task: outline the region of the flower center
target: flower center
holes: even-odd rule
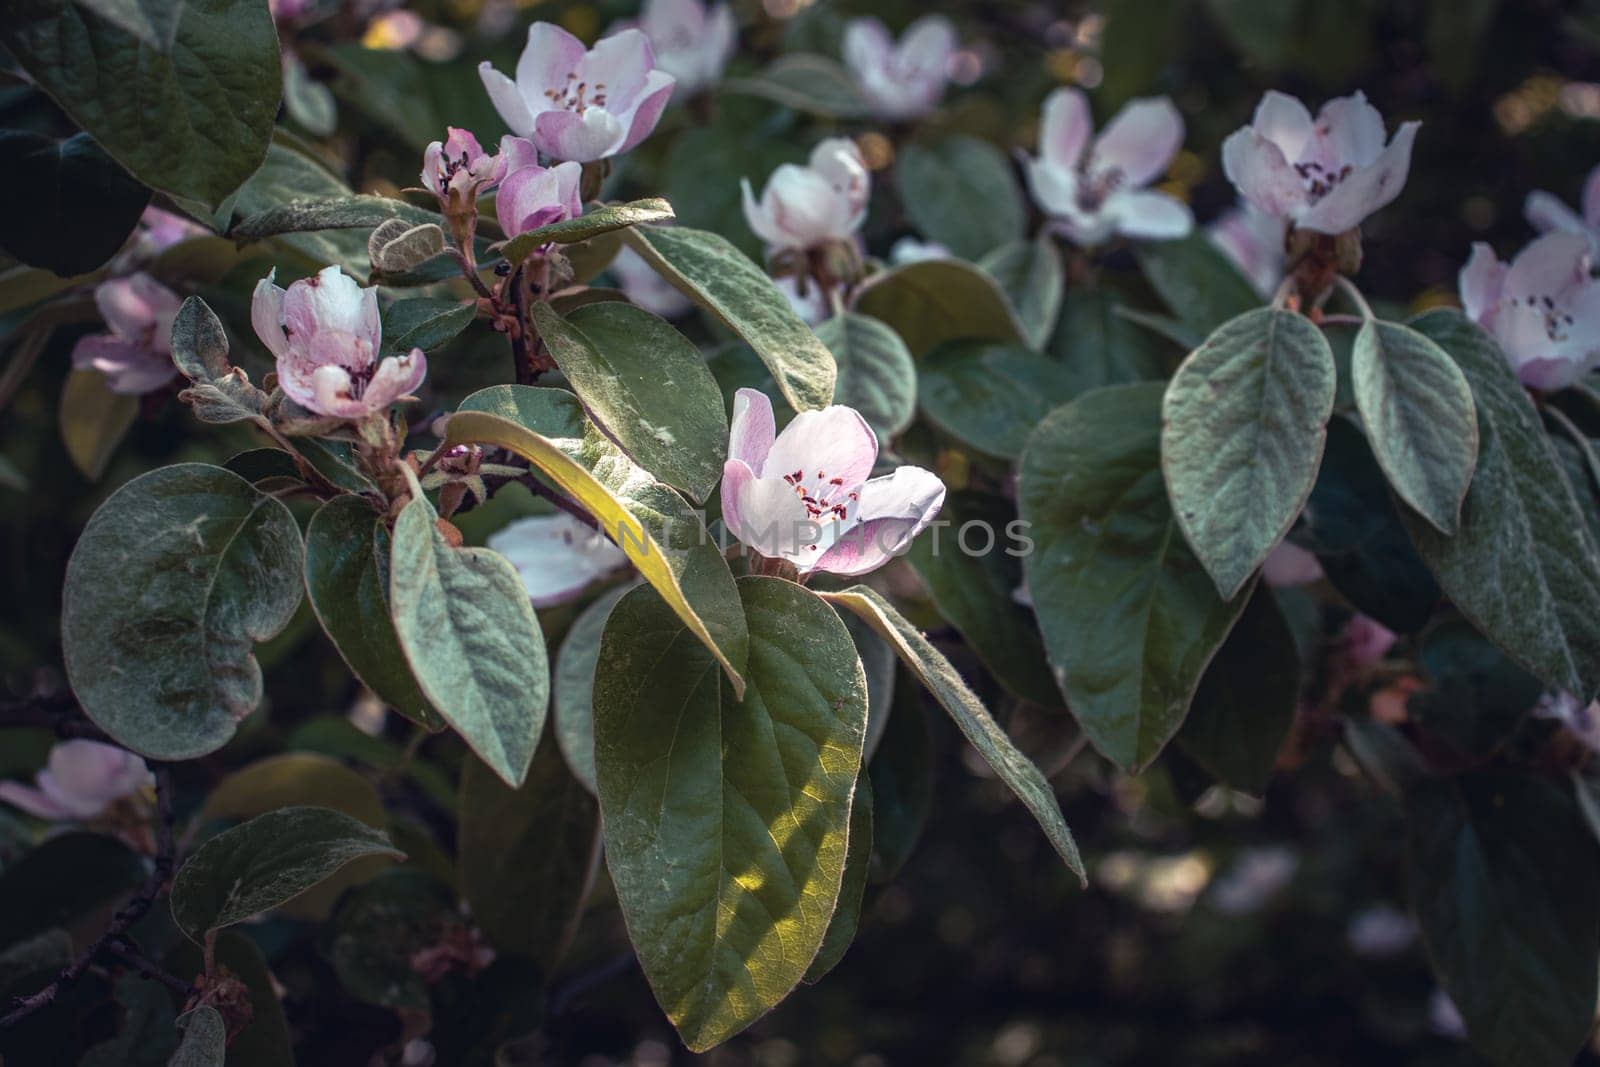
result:
[[[784,475],[784,480],[791,485],[805,507],[809,518],[846,521],[851,507],[858,502],[858,493],[845,490],[843,479],[838,477],[829,478],[824,471],[817,471],[815,479],[809,482],[805,478],[803,470]]]
[[[1116,191],[1125,181],[1125,175],[1119,167],[1114,166],[1098,169],[1086,167],[1081,171],[1077,194],[1077,203],[1080,210],[1088,215],[1098,212],[1112,193]]]
[[[1542,315],[1547,337],[1553,343],[1563,343],[1569,339],[1569,328],[1574,325],[1574,317],[1570,314],[1549,295],[1541,294],[1530,294],[1525,299],[1526,305]],[[1518,301],[1513,297],[1513,305]]]
[[[586,82],[578,80],[577,72],[569,72],[566,77],[566,86],[562,89],[547,89],[545,95],[555,106],[583,115],[589,106],[604,108],[607,101],[605,83],[596,82],[591,88]]]
[[[1336,170],[1328,169],[1313,160],[1295,164],[1294,169],[1303,182],[1312,203],[1318,202],[1351,174],[1353,168],[1349,163]]]

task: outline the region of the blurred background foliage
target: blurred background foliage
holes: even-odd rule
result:
[[[1072,728],[1015,714],[1010,728],[1054,775],[1091,869],[1091,888],[1080,892],[1021,807],[983,772],[941,715],[917,716],[913,698],[885,750],[933,753],[882,825],[930,825],[893,883],[869,886],[859,938],[825,984],[804,989],[704,1062],[730,1065],[883,1064],[1464,1064],[1476,1062],[1436,989],[1406,910],[1401,812],[1336,747],[1329,723],[1303,719],[1262,802],[1205,786],[1176,753],[1136,780],[1067,745]],[[964,132],[1008,147],[1031,144],[1043,94],[1065,82],[1090,88],[1102,121],[1131,96],[1172,94],[1190,131],[1170,181],[1206,222],[1232,204],[1217,148],[1271,87],[1314,101],[1363,89],[1391,123],[1424,121],[1403,199],[1367,224],[1363,287],[1376,298],[1412,308],[1450,300],[1472,240],[1509,254],[1528,239],[1522,199],[1542,187],[1571,202],[1600,152],[1600,4],[1536,0],[1120,0],[1094,5],[941,0],[965,41],[959,87],[928,128]],[[339,122],[314,148],[357,190],[394,193],[415,183],[421,149],[449,124],[472,128],[486,144],[503,130],[476,77],[481,58],[509,70],[531,19],[552,20],[591,38],[634,4],[421,0],[397,11],[340,7],[297,28],[291,45],[312,81],[330,86]],[[170,397],[131,412],[72,411],[69,426],[57,427],[75,327],[57,331],[0,422],[0,551],[8,595],[0,599],[0,669],[11,692],[57,686],[59,599],[67,555],[89,514],[118,484],[157,465],[191,459],[219,462],[256,442],[232,427],[200,432]],[[471,1062],[542,1023],[542,1037],[501,1047],[501,1063],[698,1063],[681,1048],[635,966],[603,873],[576,944],[555,974],[524,974],[504,959],[473,981],[451,976],[431,991],[439,1063]],[[427,990],[371,991],[344,935],[399,908],[436,933],[428,895],[381,880],[345,900],[320,937],[282,916],[251,927],[231,951],[271,962],[302,1063],[357,1064],[398,1039],[406,1011],[429,1011]],[[831,124],[753,95],[724,92],[668,119],[612,176],[609,196],[665,195],[685,224],[717,230],[759,254],[738,210],[738,182],[796,158]],[[305,607],[299,620],[261,652],[269,703],[223,752],[179,768],[180,806],[191,811],[232,768],[283,750],[321,752],[382,772],[399,764],[405,734],[368,738],[345,720],[360,693]],[[870,12],[898,28],[930,7],[910,0],[735,0],[744,38],[729,78],[752,74],[784,51],[837,53],[843,19]],[[446,735],[429,743],[427,758],[380,779],[396,832],[413,844],[437,839],[440,869],[453,845],[452,792],[462,748]],[[430,363],[438,408],[509,373],[505,342],[480,322]],[[96,432],[129,417],[132,426],[98,479],[88,480],[62,445],[62,432]],[[203,294],[238,317],[262,268],[218,247],[219,280]],[[32,773],[50,739],[26,730],[0,738],[0,774]],[[462,519],[469,540],[481,538],[532,501],[511,491]],[[39,875],[37,903],[66,869],[115,881],[127,858],[109,851]],[[875,250],[909,229],[892,197],[877,196],[866,238]],[[64,1054],[46,1012],[21,1037],[41,1064]],[[319,136],[325,99],[291,100],[286,125]],[[892,163],[892,140],[850,122],[879,171]],[[78,1040],[108,1039],[118,1025],[109,1009]],[[563,608],[541,614],[553,642],[574,616]],[[0,813],[0,863],[22,831]],[[259,381],[267,360],[254,348],[234,354]],[[91,980],[71,996],[106,998]],[[542,985],[551,995],[543,1008],[525,992]],[[971,652],[941,639],[958,665]],[[26,904],[0,900],[0,917]]]

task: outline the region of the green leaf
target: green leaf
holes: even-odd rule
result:
[[[179,370],[192,384],[179,395],[202,421],[215,424],[250,420],[266,427],[265,411],[268,395],[250,383],[244,372],[230,364],[227,336],[221,322],[201,297],[189,296],[173,321],[171,343],[173,360]]]
[[[864,759],[870,760],[877,748],[886,729],[895,691],[895,678],[898,668],[898,658],[893,648],[885,641],[864,621],[850,612],[835,608],[851,637],[862,665],[867,687],[868,713],[863,751]]]
[[[1323,462],[1296,536],[1297,543],[1315,552],[1329,582],[1359,610],[1399,633],[1413,633],[1425,626],[1440,598],[1440,589],[1413,545],[1367,439],[1351,420],[1338,417],[1331,420]]]
[[[1145,277],[1180,321],[1198,336],[1206,336],[1230,320],[1261,307],[1266,302],[1228,256],[1201,230],[1197,229],[1183,239],[1142,242],[1136,246],[1137,258]]]
[[[1170,365],[1161,340],[1122,315],[1119,295],[1112,289],[1075,286],[1067,290],[1056,328],[1047,349],[1064,366],[1072,398],[1103,386],[1130,384],[1138,381],[1166,379]]]
[[[84,711],[119,743],[153,759],[192,759],[221,747],[262,698],[261,673],[251,646],[274,636],[288,624],[300,601],[303,545],[297,525],[286,507],[228,470],[203,464],[186,463],[157,469],[127,483],[103,503],[90,520],[69,559],[63,596],[62,639],[68,679]]]
[[[239,1067],[284,1067],[294,1062],[292,1038],[273,976],[261,951],[249,937],[237,930],[221,930],[216,938],[214,959],[245,984],[248,994],[249,1020],[228,1047],[228,1062]],[[167,966],[179,979],[191,982],[203,972],[204,958],[199,947],[181,939],[170,954]]]
[[[321,163],[283,141],[275,141],[268,147],[265,160],[239,191],[233,205],[238,218],[245,219],[270,211],[287,202],[306,199],[347,201],[356,195],[347,185]],[[367,277],[371,265],[366,252],[367,236],[356,230],[321,230],[285,233],[272,238],[272,246],[292,251],[309,272],[331,264],[337,265],[359,280]]]
[[[56,927],[70,927],[137,887],[145,877],[144,862],[117,838],[102,834],[71,830],[49,839],[8,865],[0,877],[0,944],[7,947]]]
[[[184,1035],[167,1067],[222,1067],[226,1058],[227,1046],[226,1025],[220,1012],[209,1004],[202,1003],[177,1018],[177,1025]]]
[[[1017,602],[1014,595],[1022,583],[1021,544],[1010,535],[1014,529],[1025,535],[1019,524],[1012,526],[1016,515],[1002,500],[973,491],[955,491],[948,495],[939,517],[950,524],[915,539],[905,558],[927,586],[937,612],[958,631],[999,682],[1018,697],[1048,707],[1060,707],[1063,698],[1047,665],[1045,650],[1032,612]]]
[[[1261,796],[1270,780],[1278,754],[1294,722],[1301,688],[1301,666],[1293,635],[1271,591],[1258,586],[1230,634],[1206,670],[1175,743],[1215,780],[1255,796]]]
[[[902,677],[895,686],[893,705],[881,741],[868,766],[874,800],[873,852],[869,872],[870,880],[877,884],[891,881],[907,861],[921,835],[932,808],[934,792],[934,758],[928,718],[922,708],[923,690]]]
[[[478,312],[475,302],[462,303],[454,300],[435,298],[415,298],[394,302],[384,313],[382,319],[383,344],[386,351],[406,352],[419,347],[429,354],[451,341],[471,324]]]
[[[210,932],[238,923],[288,902],[359,857],[381,854],[404,860],[405,856],[392,848],[386,834],[340,812],[318,807],[288,807],[269,812],[213,837],[197,848],[175,875],[171,889],[171,911],[177,926],[196,943],[203,943]]]
[[[551,243],[572,244],[637,225],[670,222],[675,216],[672,207],[667,201],[659,198],[650,198],[619,204],[601,205],[577,217],[560,221],[516,236],[505,243],[499,250],[508,263],[519,264],[537,249]]]
[[[824,935],[821,947],[805,973],[803,980],[809,984],[817,983],[840,962],[855,936],[859,923],[873,849],[873,798],[870,780],[864,768],[858,778],[850,814],[846,858],[837,907]]]
[[[139,401],[137,397],[112,392],[104,376],[92,369],[69,371],[59,401],[58,424],[62,443],[72,464],[89,480],[96,481],[101,477],[120,444],[138,417]]]
[[[714,233],[686,228],[636,227],[625,231],[625,242],[670,283],[748,343],[772,373],[784,398],[798,411],[821,408],[833,402],[836,368],[830,352],[794,312],[787,300],[760,269],[728,241]]]
[[[595,685],[595,753],[608,863],[629,933],[656,997],[690,1049],[703,1052],[739,1032],[789,994],[816,956],[839,900],[867,712],[865,680],[847,631],[832,610],[804,588],[775,578],[749,577],[738,582],[752,636],[745,697],[740,704],[716,664],[656,593],[639,587],[621,599],[605,627]]]
[[[409,668],[397,636],[389,605],[390,533],[382,517],[367,499],[347,494],[328,501],[313,516],[306,529],[305,583],[311,605],[328,637],[357,678],[400,714],[432,730],[442,725]]]
[[[916,369],[907,347],[892,329],[878,320],[852,312],[846,312],[822,322],[816,329],[816,335],[834,356],[838,371],[833,403],[855,408],[877,433],[881,444],[905,430],[915,417],[917,385]]]
[[[795,138],[776,134],[787,129],[782,116],[763,119],[770,111],[761,102],[724,93],[719,99],[716,115],[708,124],[684,128],[671,138],[662,161],[659,179],[661,193],[672,203],[680,224],[725,235],[741,252],[759,263],[764,255],[764,243],[750,230],[742,209],[741,177],[749,177],[753,181],[785,163],[804,163],[807,155]],[[771,129],[774,135],[751,135]]]
[[[777,59],[753,76],[728,79],[722,86],[724,91],[756,96],[795,110],[827,118],[856,118],[868,115],[872,110],[860,93],[852,76],[840,63],[830,57],[806,53],[791,53]]]
[[[157,983],[142,979],[136,972],[128,971],[115,981],[115,999],[122,1012],[122,1022],[115,1036],[87,1048],[77,1067],[165,1067],[179,1044],[179,1036],[175,1029],[176,1015],[169,992]],[[72,952],[71,941],[63,931],[58,931],[66,941],[67,958],[56,967],[58,971],[70,963]]]
[[[1412,326],[1445,349],[1465,374],[1474,395],[1480,434],[1479,459],[1454,537],[1445,537],[1413,515],[1401,515],[1414,542],[1448,596],[1476,627],[1552,688],[1570,692],[1586,703],[1600,693],[1600,556],[1533,404],[1491,339],[1459,313],[1436,310],[1413,321]]]
[[[469,760],[463,768],[460,796],[458,860],[462,892],[475,921],[496,950],[534,959],[547,976],[555,970],[575,934],[587,894],[599,865],[600,835],[599,809],[593,797],[569,772],[555,746],[547,739],[537,753],[526,782],[518,789],[510,789],[477,760]]]
[[[1422,637],[1415,657],[1428,687],[1407,700],[1407,713],[1429,740],[1429,750],[1436,763],[1445,763],[1448,755],[1464,766],[1489,760],[1531,712],[1544,690],[1543,685],[1459,618],[1450,618],[1428,629]]]
[[[1065,269],[1059,252],[1048,236],[1030,240],[1017,240],[993,249],[977,265],[995,280],[1008,297],[1030,347],[1042,351],[1052,336],[1066,293]]]
[[[1032,430],[1046,414],[1072,397],[1071,379],[1060,363],[1018,345],[986,342],[960,341],[938,345],[921,360],[918,384],[919,403],[927,420],[959,441],[989,455],[1014,460],[1020,456]]]
[[[155,189],[214,209],[263,162],[281,92],[281,67],[275,28],[265,0],[217,0],[204,4],[164,3],[151,5],[74,3],[63,0],[20,0],[10,6],[0,32],[0,40],[41,89],[139,181]]]
[[[559,368],[568,379],[593,420],[641,466],[661,480],[684,490],[695,501],[704,501],[720,479],[730,427],[720,391],[697,348],[664,319],[629,303],[605,302],[580,307],[565,320],[546,304],[533,305],[533,322]]]
[[[346,229],[373,229],[392,220],[399,220],[413,227],[428,224],[438,225],[442,219],[437,213],[413,205],[399,199],[373,195],[298,197],[245,216],[230,229],[229,236],[241,241],[257,240],[283,234]]]
[[[1453,360],[1431,339],[1404,325],[1368,320],[1359,331],[1353,350],[1354,395],[1376,458],[1398,495],[1444,534],[1454,534],[1477,459],[1479,440],[1471,388]]]
[[[21,261],[68,277],[101,267],[117,252],[135,228],[151,192],[129,175],[86,134],[80,133],[62,140],[23,130],[0,130],[0,189],[8,203],[28,205],[25,210],[9,211],[0,223],[0,245]]]
[[[895,186],[912,225],[926,238],[947,248],[958,257],[974,261],[1003,245],[1023,239],[1027,213],[1020,188],[1007,157],[992,144],[964,135],[953,135],[931,144],[912,142],[899,152],[894,169]]]
[[[1070,708],[1098,751],[1131,774],[1150,765],[1182,725],[1205,670],[1248,602],[1248,592],[1224,602],[1177,529],[1160,469],[1161,384],[1143,383],[1092,391],[1051,414],[1035,432],[1022,459],[1018,485],[1019,507],[1035,545],[1023,566],[1049,656]]]
[[[940,342],[955,340],[986,340],[1007,343],[1024,343],[1024,332],[1004,293],[990,276],[973,266],[951,258],[913,262],[870,278],[858,291],[853,304],[854,311],[882,320],[899,334],[914,357],[920,358]]]
[[[592,794],[596,794],[594,758],[593,692],[601,639],[607,620],[616,604],[631,588],[625,585],[607,591],[586,607],[568,630],[558,652],[552,681],[554,724],[557,743],[574,777]]]
[[[1262,309],[1237,317],[1215,331],[1179,368],[1165,395],[1160,452],[1168,488],[1181,531],[1226,599],[1233,599],[1294,522],[1315,482],[1335,394],[1335,367],[1329,343],[1308,319],[1286,310]]]
[[[1600,955],[1600,856],[1567,783],[1527,773],[1501,773],[1423,780],[1407,796],[1409,875],[1414,907],[1435,973],[1463,1017],[1471,1043],[1496,1063],[1554,1067],[1571,1063],[1592,1030],[1597,988],[1596,958]]]
[[[441,226],[433,222],[414,225],[396,217],[380,224],[372,230],[367,243],[367,252],[375,274],[399,275],[415,270],[443,253],[446,247],[446,240]]]
[[[509,449],[530,462],[594,516],[604,531],[716,656],[739,694],[749,639],[730,570],[697,514],[676,493],[633,464],[583,416],[576,397],[566,391],[518,386],[496,386],[471,395],[449,421],[444,448],[463,443],[486,443]]]
[[[326,84],[311,78],[303,61],[295,53],[289,52],[284,54],[283,75],[283,100],[286,115],[314,137],[330,137],[337,129],[338,113],[334,96]]]
[[[1053,791],[1041,772],[1015,746],[945,657],[877,592],[859,584],[839,593],[823,594],[826,599],[857,614],[894,647],[902,662],[941,704],[973,747],[1033,814],[1054,848],[1074,873],[1087,885],[1082,861]]]
[[[395,522],[390,555],[390,606],[396,636],[421,690],[437,712],[499,776],[515,788],[525,779],[546,715],[549,698],[549,672],[543,635],[519,574],[506,558],[486,548],[452,547],[437,527],[437,514],[424,496],[408,502]]]
[[[343,989],[359,1001],[401,1011],[427,1013],[431,1008],[428,981],[411,964],[416,954],[438,946],[460,919],[453,890],[433,876],[407,866],[391,870],[345,895],[333,919],[331,943],[327,953]],[[494,780],[492,773],[485,771],[484,777]]]

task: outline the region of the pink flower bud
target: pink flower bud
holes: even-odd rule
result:
[[[870,190],[870,176],[853,141],[847,138],[828,138],[816,145],[806,166],[785,163],[772,172],[758,202],[747,179],[742,181],[744,215],[753,232],[769,245],[769,250],[790,249],[803,250],[851,238],[864,222]]]
[[[580,189],[582,174],[582,165],[574,162],[566,162],[547,168],[531,165],[512,171],[501,184],[495,199],[496,213],[503,231],[508,238],[557,222],[580,216],[582,212]]]

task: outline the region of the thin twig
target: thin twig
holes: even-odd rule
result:
[[[174,820],[171,776],[167,765],[157,763],[155,768],[157,852],[152,870],[133,897],[115,913],[108,927],[96,941],[44,988],[29,996],[14,998],[10,1012],[0,1018],[0,1029],[8,1028],[51,1004],[62,991],[75,983],[102,953],[109,952],[112,945],[125,942],[126,931],[143,918],[165,888],[173,870],[175,851],[173,828]]]
[[[570,499],[564,494],[546,485],[530,472],[515,480],[526,487],[535,495],[547,500],[559,509],[569,514],[591,528],[599,530],[600,526],[596,518],[580,505]]]
[[[187,999],[194,991],[194,986],[162,969],[140,953],[131,941],[125,938],[118,938],[108,942],[105,947],[106,954],[133,968],[141,978],[158,981]]]
[[[21,699],[0,701],[0,727],[31,727],[51,730],[64,739],[78,738],[110,742],[110,737],[94,723],[70,714],[79,705],[70,693],[38,694]]]

